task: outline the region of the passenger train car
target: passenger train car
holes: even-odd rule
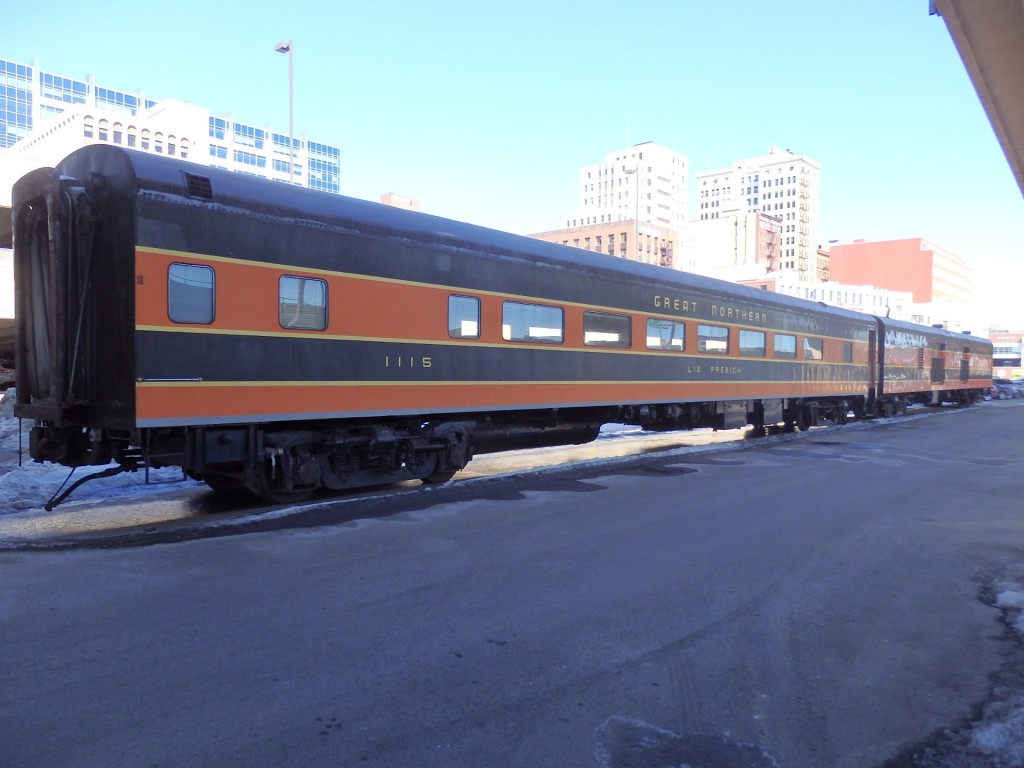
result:
[[[991,345],[983,339],[898,322],[456,222],[109,146],[89,146],[20,180],[13,189],[18,340],[16,415],[34,420],[30,449],[33,459],[75,466],[117,464],[118,468],[177,466],[216,489],[244,488],[275,501],[304,498],[318,488],[336,489],[408,479],[445,481],[481,451],[591,441],[605,422],[632,423],[656,430],[695,428],[791,429],[901,411],[908,401],[977,400],[991,382]]]

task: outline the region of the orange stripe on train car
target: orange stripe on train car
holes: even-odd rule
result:
[[[369,336],[389,338],[448,339],[446,324],[448,290],[436,287],[382,281],[348,276],[316,274],[312,276],[327,282],[329,303],[327,335],[343,333],[348,336]],[[243,261],[219,260],[209,265],[215,267],[216,293],[215,319],[212,324],[200,327],[210,329],[243,329],[254,334],[278,333],[284,330],[278,320],[279,282],[282,275],[307,276],[307,271],[275,265],[257,265]],[[182,261],[186,255],[155,253],[139,250],[136,263],[136,324],[140,326],[169,326],[167,295],[167,272],[170,265]],[[422,322],[423,317],[442,318],[435,329]],[[190,263],[206,264],[209,260],[200,257],[185,258]]]
[[[256,335],[298,335],[315,338],[394,339],[451,343],[446,326],[448,296],[455,292],[478,296],[481,300],[481,336],[477,343],[501,345],[502,303],[507,300],[526,301],[565,308],[565,344],[549,347],[553,349],[592,349],[572,340],[582,340],[583,312],[588,309],[623,314],[633,318],[634,351],[641,351],[648,317],[671,317],[657,312],[638,311],[475,290],[322,270],[297,268],[242,259],[138,248],[136,252],[136,327],[183,332],[250,333]],[[215,269],[218,290],[214,322],[208,325],[174,324],[169,320],[167,302],[167,270],[175,262],[206,264]],[[322,331],[284,329],[278,321],[279,279],[284,274],[324,279],[328,285],[328,327]],[[855,364],[866,362],[868,346],[864,341],[815,336],[825,340],[827,360],[840,361],[844,344],[852,341]],[[687,324],[687,336],[695,337],[697,323],[709,321],[671,316]],[[731,321],[713,323],[734,330],[749,327]],[[764,327],[763,332],[777,335],[780,331]],[[627,351],[603,348],[605,354]],[[435,318],[434,323],[424,322],[424,318]]]
[[[828,382],[781,383],[740,381],[711,383],[661,382],[550,382],[528,383],[506,382],[440,382],[404,384],[390,382],[300,383],[272,382],[240,383],[139,383],[136,390],[137,420],[148,422],[200,420],[207,422],[220,418],[230,422],[249,417],[259,418],[317,416],[329,415],[338,418],[353,415],[416,413],[565,406],[836,395],[855,395],[865,392],[865,382],[832,383]]]

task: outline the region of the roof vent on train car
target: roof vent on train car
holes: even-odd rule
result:
[[[208,177],[185,172],[184,175],[187,183],[188,197],[205,200],[213,200],[212,185]]]

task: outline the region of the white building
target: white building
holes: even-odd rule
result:
[[[689,225],[689,239],[685,247],[688,259],[682,268],[691,272],[734,282],[759,277],[778,270],[782,238],[781,218],[762,212],[735,207],[720,209],[719,216],[691,221]]]
[[[0,59],[0,93],[5,93],[8,109],[0,112],[0,206],[10,206],[10,185],[29,167],[52,166],[76,148],[100,142],[189,160],[197,163],[255,175],[335,193],[340,192],[340,150],[336,147],[309,140],[304,134],[293,137],[274,130],[270,124],[240,123],[230,115],[214,116],[207,108],[171,99],[155,100],[148,98],[143,90],[128,92],[97,86],[91,77],[77,80],[42,71],[36,63],[22,64]]]
[[[684,231],[687,218],[688,182],[688,159],[679,153],[653,142],[645,142],[628,149],[607,154],[604,163],[582,167],[579,174],[579,205],[577,211],[566,218],[566,229],[633,220],[654,225],[680,234]]]
[[[808,157],[771,146],[767,155],[737,161],[728,169],[715,170],[696,174],[698,209],[697,221],[714,220],[732,211],[762,212],[779,219],[781,226],[779,249],[774,269],[795,272],[801,280],[814,281],[816,264],[820,165]],[[698,251],[694,258],[702,258]]]

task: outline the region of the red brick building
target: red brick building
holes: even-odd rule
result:
[[[830,250],[829,279],[835,282],[852,285],[871,285],[895,291],[911,292],[915,304],[947,304],[952,308],[966,308],[972,301],[972,273],[970,267],[959,257],[921,238],[871,242],[860,240],[847,244],[833,244]]]

